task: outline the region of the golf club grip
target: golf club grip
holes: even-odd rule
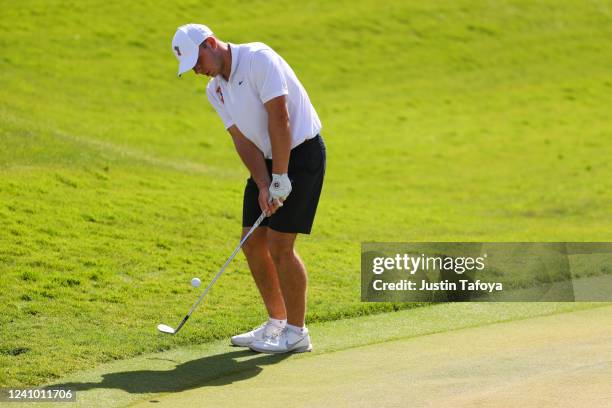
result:
[[[261,223],[265,217],[265,213],[263,211],[262,213],[247,233],[242,239],[237,247],[234,251],[226,261],[220,270],[213,279],[203,292],[199,298],[196,302],[192,307],[186,317],[182,323],[184,323],[203,299],[208,291],[214,284],[224,271],[228,265],[233,259],[238,252],[242,247],[244,243],[252,233]]]

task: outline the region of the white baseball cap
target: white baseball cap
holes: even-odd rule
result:
[[[199,53],[199,46],[204,40],[213,35],[213,32],[207,26],[199,24],[186,24],[178,28],[172,40],[172,50],[179,62],[178,75],[190,70],[196,65]]]

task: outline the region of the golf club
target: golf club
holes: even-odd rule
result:
[[[192,313],[203,299],[206,294],[221,275],[232,260],[255,229],[256,229],[266,216],[264,212],[262,213],[244,237],[243,237],[238,246],[224,264],[220,270],[203,292],[199,298],[194,304],[186,315],[175,329],[165,324],[160,324],[156,327],[160,332],[168,334],[176,334],[184,325]]]

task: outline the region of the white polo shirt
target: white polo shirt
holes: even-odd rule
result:
[[[319,133],[322,126],[318,116],[304,88],[289,65],[274,51],[268,46],[262,43],[238,44],[229,44],[232,55],[231,73],[228,82],[220,74],[209,81],[206,92],[210,102],[221,118],[226,129],[234,125],[251,141],[260,149],[266,158],[272,159],[272,151],[268,127],[268,117],[264,103],[278,96],[286,95],[292,140],[291,149],[306,140],[314,137]]]

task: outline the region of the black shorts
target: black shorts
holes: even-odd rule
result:
[[[292,184],[292,191],[283,204],[271,217],[265,218],[261,225],[280,232],[309,234],[311,231],[323,183],[326,166],[326,149],[322,138],[318,135],[315,137],[307,140],[291,150],[288,168],[288,176]],[[253,179],[249,177],[245,187],[243,203],[243,227],[251,227],[261,214],[261,210],[258,200],[259,190]],[[272,160],[266,159],[266,165],[270,178],[272,171]]]

